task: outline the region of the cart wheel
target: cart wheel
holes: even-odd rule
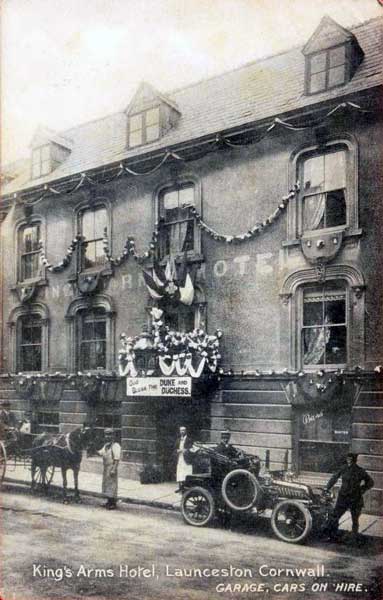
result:
[[[201,487],[193,487],[184,492],[181,502],[181,509],[184,520],[189,524],[194,526],[201,527],[205,526],[215,517],[215,504],[213,496],[208,490]]]
[[[312,517],[309,511],[304,505],[297,501],[291,500],[285,500],[276,505],[272,513],[271,520],[272,527],[274,532],[278,538],[286,542],[293,543],[301,543],[305,541],[312,529]]]
[[[7,455],[5,446],[1,441],[0,443],[0,485],[1,485],[4,479],[6,471]]]
[[[36,465],[35,470],[35,481],[37,485],[42,487],[49,488],[53,478],[55,470],[55,466],[48,466],[45,471],[45,474],[41,467]]]
[[[262,491],[256,478],[252,473],[245,469],[235,469],[226,475],[222,483],[222,495],[226,503],[232,510],[239,511],[245,511],[250,509],[255,506],[256,502],[259,502]]]

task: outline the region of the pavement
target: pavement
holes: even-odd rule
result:
[[[178,485],[174,482],[169,482],[149,484],[142,484],[138,481],[129,479],[119,476],[118,484],[119,498],[120,502],[137,504],[179,511],[181,500],[181,494],[175,492]],[[87,472],[82,470],[79,475],[79,488],[81,494],[104,498],[101,492],[102,486],[102,466],[100,462],[100,473]],[[373,537],[383,538],[383,516],[370,515],[363,513],[360,518],[360,533]],[[31,478],[29,466],[8,466],[4,482],[30,485]],[[348,511],[342,518],[340,522],[340,530],[351,531],[351,517]],[[56,469],[52,482],[52,486],[61,488],[62,484],[61,471]],[[73,477],[72,472],[68,470],[68,489],[73,488]],[[269,517],[268,511],[261,516]]]

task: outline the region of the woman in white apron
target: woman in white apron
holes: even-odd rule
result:
[[[179,487],[175,492],[182,492],[184,487],[184,483],[187,476],[192,474],[193,470],[192,464],[189,464],[185,459],[185,454],[189,451],[193,444],[192,440],[191,440],[187,434],[186,427],[182,426],[180,428],[180,434],[177,440],[176,448],[177,456],[178,456],[177,463],[176,479]]]
[[[113,442],[114,429],[105,429],[105,444],[102,449],[98,451],[98,454],[102,456],[103,460],[102,492],[107,498],[107,502],[103,505],[108,509],[115,509],[117,505],[118,483],[118,465],[121,455],[121,446],[117,442]]]

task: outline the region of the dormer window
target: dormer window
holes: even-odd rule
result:
[[[51,169],[51,151],[50,146],[51,145],[47,144],[34,149],[33,148],[32,155],[32,178],[37,178],[50,173]]]
[[[326,15],[321,21],[318,27],[302,50],[305,57],[306,67],[305,90],[306,94],[316,94],[346,84],[350,81],[363,58],[364,54],[354,34],[342,27]]]
[[[345,44],[337,47],[331,48],[314,54],[308,57],[307,74],[307,93],[312,94],[317,93],[346,83],[347,77],[347,69],[348,63],[346,58],[347,54]]]
[[[139,114],[131,115],[129,118],[129,147],[133,147],[148,143],[157,140],[160,136],[160,107],[156,107],[149,110],[147,110]]]

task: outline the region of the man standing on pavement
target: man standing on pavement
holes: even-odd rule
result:
[[[118,480],[118,465],[121,455],[121,448],[120,444],[114,441],[114,432],[112,428],[107,428],[104,433],[105,437],[105,443],[101,450],[97,453],[103,457],[103,468],[102,493],[107,497],[107,501],[103,506],[108,509],[112,510],[117,508]]]
[[[346,511],[350,509],[352,520],[352,532],[354,537],[357,537],[359,530],[359,518],[362,511],[363,504],[363,496],[365,492],[374,486],[374,481],[363,468],[357,465],[358,455],[350,452],[346,457],[347,465],[342,468],[331,477],[326,486],[328,492],[340,478],[341,480],[341,485],[335,506],[326,529],[330,539],[336,539],[338,530],[339,520]]]
[[[176,492],[182,492],[184,487],[184,483],[187,476],[192,474],[193,468],[191,463],[188,459],[188,452],[193,445],[193,441],[191,439],[187,434],[186,427],[182,426],[179,429],[179,436],[176,443],[177,461],[176,479],[179,486]]]

